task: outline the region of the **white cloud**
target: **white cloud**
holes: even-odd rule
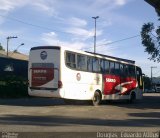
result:
[[[85,29],[76,27],[71,27],[73,28],[67,28],[66,31],[68,33],[75,34],[73,35],[84,37],[82,38],[87,38],[93,36],[93,31],[91,31],[93,30],[89,31]]]
[[[84,42],[80,41],[71,41],[73,40],[69,41],[63,41],[59,39],[57,34],[54,32],[48,32],[50,33],[46,33],[42,34],[42,41],[46,42],[45,43],[45,44],[50,45],[59,45],[72,48],[77,49],[82,49],[88,46],[88,44]]]
[[[1,6],[0,7],[0,11],[4,11],[2,12],[6,11],[4,12],[9,12],[17,8],[18,7],[22,7],[29,3],[30,2],[32,1],[30,0],[13,0],[15,1],[11,0],[0,0]]]
[[[18,8],[20,8],[26,6],[33,6],[33,10],[34,9],[45,12],[46,13],[49,15],[55,15],[58,13],[55,11],[54,4],[55,6],[57,1],[55,0],[56,1],[42,0],[35,1],[29,0],[0,0],[1,5],[0,8],[1,13],[2,11],[8,13]]]
[[[109,19],[106,20],[105,18],[102,18],[102,21],[97,23],[98,28],[102,28],[101,29],[112,25],[113,24],[111,20]]]
[[[98,8],[100,10],[105,8],[108,12],[109,11],[121,6],[125,5],[129,0],[95,0],[92,4],[92,6],[91,4],[92,8],[97,9]]]
[[[46,43],[50,45],[60,45],[58,44],[59,42],[58,38],[55,32],[48,32],[50,33],[46,33],[42,34],[42,40]]]
[[[74,35],[74,39],[76,39],[84,41],[94,36],[94,30],[92,29],[93,30],[89,30],[81,28],[75,27],[70,27],[72,28],[67,28],[65,31],[68,33],[70,33]],[[103,31],[101,30],[97,30],[96,32],[96,36],[98,36],[102,35]]]
[[[77,26],[82,26],[82,27],[87,25],[87,21],[79,18],[73,17],[69,19],[68,22],[70,25]]]
[[[126,4],[127,2],[127,0],[115,0],[115,3],[120,6],[122,6]]]
[[[50,16],[54,16],[53,15],[57,16],[58,13],[55,9],[55,5],[57,5],[57,1],[56,0],[52,1],[46,0],[38,0],[40,1],[35,1],[32,3],[31,1],[30,5],[31,5],[35,8],[37,9],[35,10],[41,11],[45,13]]]

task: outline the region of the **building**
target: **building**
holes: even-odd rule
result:
[[[28,61],[29,56],[18,52],[9,52],[8,55],[9,58],[17,59],[24,60]],[[7,52],[3,50],[0,50],[0,57],[7,57]]]

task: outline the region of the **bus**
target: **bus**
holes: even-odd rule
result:
[[[76,50],[60,46],[39,46],[30,48],[29,60],[28,73],[29,83],[28,92],[30,96],[49,97],[62,98],[66,101],[73,100],[88,100],[92,101],[93,105],[98,105],[104,100],[115,100],[124,99],[132,102],[137,99],[141,99],[143,94],[143,83],[142,72],[141,68],[135,65],[135,61],[116,57],[109,56],[101,54],[84,51]]]

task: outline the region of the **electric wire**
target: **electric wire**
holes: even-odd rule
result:
[[[10,17],[5,16],[0,14],[1,17],[6,18],[10,20],[11,20],[22,23],[23,24],[24,24],[35,27],[39,28],[53,31],[61,33],[72,34],[73,36],[73,33],[66,32],[57,30],[50,28],[38,25],[33,24],[31,23],[25,22],[16,18]],[[111,42],[97,45],[96,47],[101,47],[102,46],[109,45],[123,41],[124,41],[135,38],[141,36],[139,35],[136,35],[129,37],[118,40]],[[91,47],[87,48],[82,48],[86,50],[89,49],[93,48],[94,47]]]
[[[24,24],[35,27],[42,29],[53,31],[61,33],[72,34],[74,33],[71,33],[57,30],[50,28],[38,25],[27,22],[25,22],[16,18],[10,17],[5,16],[0,14],[1,17],[6,18],[9,20],[15,21],[20,23]]]
[[[97,45],[96,48],[99,47],[106,45],[108,46],[109,45],[123,41],[124,41],[135,38],[141,36],[139,35],[135,35],[130,37],[129,37],[118,40],[111,42]],[[88,49],[94,48],[92,47],[88,47],[90,48],[85,48],[85,50]]]

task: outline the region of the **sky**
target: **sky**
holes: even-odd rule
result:
[[[152,7],[147,3],[143,0],[33,0],[0,0],[0,42],[2,46],[6,49],[7,41],[7,36],[16,36],[19,38],[10,39],[9,44],[9,51],[13,51],[19,47],[18,51],[25,54],[29,55],[30,48],[37,46],[59,45],[76,49],[85,51],[89,51],[93,52],[94,42],[94,33],[95,21],[92,17],[100,16],[96,21],[97,27],[96,29],[97,35],[96,52],[99,53],[122,58],[129,59],[136,61],[136,64],[142,68],[143,73],[150,77],[151,75],[151,66],[154,66],[158,68],[153,68],[153,77],[160,76],[160,65],[148,59],[150,57],[145,51],[142,45],[141,41],[140,32],[143,24],[149,22],[154,22],[156,25],[158,22],[156,13],[153,7]],[[20,46],[23,42],[24,46]]]

